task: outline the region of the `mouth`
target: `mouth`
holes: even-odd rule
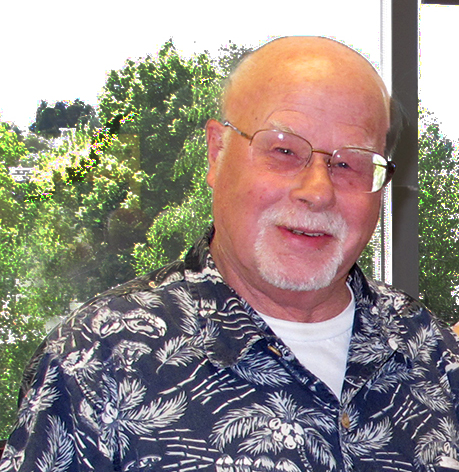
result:
[[[263,221],[262,225],[266,229],[270,227],[276,228],[285,239],[284,243],[290,243],[301,247],[305,246],[313,248],[324,247],[332,242],[343,243],[347,235],[347,227],[346,223],[341,215],[328,212],[317,213],[301,210],[285,210],[276,208],[266,212],[263,216]]]
[[[281,240],[284,248],[294,248],[295,251],[310,250],[322,250],[336,239],[333,233],[325,230],[325,228],[311,227],[302,227],[286,225],[281,225],[276,227],[282,236]]]

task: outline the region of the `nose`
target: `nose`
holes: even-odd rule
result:
[[[311,160],[305,168],[294,177],[290,195],[292,200],[302,202],[308,205],[311,211],[321,211],[326,210],[333,206],[335,202],[335,190],[331,180],[328,166],[326,158],[319,153],[312,156]]]

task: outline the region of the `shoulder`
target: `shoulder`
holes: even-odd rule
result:
[[[129,320],[136,318],[143,319],[145,324],[143,329],[155,331],[154,313],[161,314],[164,310],[166,300],[173,289],[185,285],[183,264],[180,260],[168,266],[139,277],[119,286],[108,290],[85,303],[51,333],[48,339],[53,340],[65,338],[73,332],[83,329],[90,329],[97,336],[102,338],[106,337],[114,331],[119,331],[125,328],[135,329],[129,325]]]
[[[396,340],[400,346],[404,346],[407,354],[412,353],[416,350],[422,349],[435,350],[440,353],[448,353],[448,357],[455,360],[459,355],[459,344],[457,338],[451,329],[422,303],[403,291],[383,283],[366,279],[358,267],[355,267],[351,274],[350,281],[356,300],[357,326],[358,332],[378,332],[386,339]]]
[[[75,366],[80,367],[83,363],[92,359],[116,370],[124,368],[131,357],[154,351],[168,339],[177,335],[184,325],[192,329],[197,329],[198,321],[197,299],[199,295],[196,287],[211,279],[217,279],[209,251],[209,244],[212,234],[212,227],[191,249],[183,260],[177,261],[111,289],[91,299],[75,311],[49,334],[38,348],[25,371],[21,388],[20,398],[27,392],[37,374],[41,360],[46,356],[46,362],[55,362],[73,372]],[[210,282],[210,288],[207,292],[211,296],[215,296],[214,284]]]
[[[385,283],[366,278],[358,266],[354,266],[349,276],[349,282],[355,296],[357,309],[361,307],[366,311],[376,316],[387,316],[393,318],[395,317],[406,320],[423,318],[427,320],[433,320],[442,326],[442,323],[426,306],[405,292]]]
[[[39,363],[45,356],[49,358],[47,362],[53,359],[65,368],[72,370],[74,366],[79,365],[86,360],[97,358],[99,362],[112,362],[116,356],[121,360],[126,351],[136,349],[147,353],[154,349],[158,339],[163,338],[174,323],[170,320],[180,311],[176,299],[185,296],[187,290],[184,278],[184,262],[178,261],[170,265],[139,277],[119,286],[108,290],[85,303],[62,322],[45,338],[36,351],[25,370],[22,383],[20,397],[22,398],[30,387],[37,374]]]

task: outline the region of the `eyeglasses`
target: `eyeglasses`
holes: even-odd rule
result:
[[[243,137],[249,140],[253,158],[258,166],[263,167],[272,172],[284,175],[296,175],[308,165],[314,152],[330,156],[327,162],[331,180],[335,188],[345,191],[354,192],[365,192],[372,193],[381,190],[391,179],[395,171],[395,163],[378,154],[371,150],[354,147],[346,147],[336,150],[332,153],[314,148],[307,140],[295,134],[278,130],[263,129],[257,131],[251,136],[241,131],[229,122],[225,121],[224,126],[229,127]]]

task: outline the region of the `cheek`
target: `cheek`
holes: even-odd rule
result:
[[[373,233],[376,225],[379,218],[380,212],[380,198],[375,198],[364,204],[360,206],[357,206],[351,220],[349,222],[350,228],[355,227],[361,234],[363,239],[369,239]]]
[[[272,192],[272,186],[271,189],[268,185],[256,183],[252,182],[246,182],[245,188],[246,198],[248,199],[248,203],[254,204],[258,203],[262,203],[267,200],[269,200],[270,195]]]
[[[229,183],[234,197],[250,207],[267,204],[277,199],[282,192],[282,185],[274,178],[269,174],[257,172],[257,169],[249,166],[245,166],[244,170],[238,169],[233,173],[234,178]]]
[[[380,195],[368,194],[367,195],[355,196],[351,199],[347,198],[340,201],[340,207],[342,216],[345,218],[351,234],[362,239],[368,239],[373,232],[379,218],[380,210]]]

